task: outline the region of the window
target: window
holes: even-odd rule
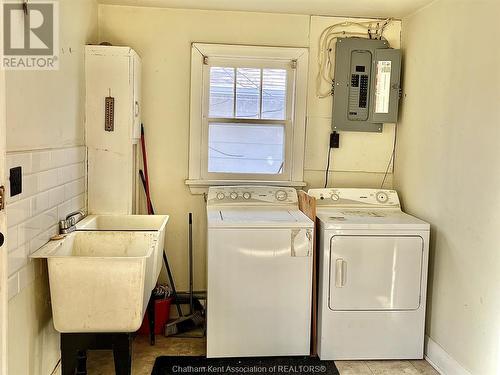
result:
[[[193,44],[192,59],[191,97],[190,160],[189,179],[185,182],[193,188],[204,187],[216,184],[227,184],[243,182],[254,182],[295,186],[302,186],[305,122],[305,112],[307,53],[306,49]]]
[[[209,70],[208,140],[208,173],[260,174],[281,175],[285,168],[285,150],[287,122],[287,110],[290,106],[287,102],[287,78],[288,74],[287,69],[220,67],[212,66]]]

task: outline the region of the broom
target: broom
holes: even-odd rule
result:
[[[165,331],[165,336],[171,336],[176,335],[193,330],[204,324],[205,319],[200,311],[192,311],[193,304],[190,302],[190,314],[186,316],[183,316],[178,301],[176,290],[172,276],[169,269],[168,263],[165,256],[164,257],[165,263],[173,292],[173,297],[176,302],[179,318],[171,322],[166,324]],[[139,170],[139,174],[144,188],[147,186],[144,174],[142,170]],[[192,235],[192,223],[191,212],[190,215],[190,238]],[[154,209],[152,203],[150,204],[151,214],[154,214]]]
[[[167,323],[165,330],[165,336],[170,336],[175,335],[192,330],[203,324],[205,320],[200,311],[193,312],[192,289],[192,281],[190,284],[190,314],[187,316],[183,316],[176,294],[174,282],[170,272],[170,268],[165,254],[163,254],[165,264],[172,288],[174,292],[174,297],[176,301],[177,309],[179,314],[179,318],[170,323]],[[148,214],[154,215],[154,208],[151,200],[149,188],[149,181],[147,169],[147,158],[145,140],[144,127],[141,123],[141,144],[143,157],[144,171],[139,170],[139,173],[144,190],[146,195]],[[192,214],[189,212],[189,242],[191,258],[190,260],[192,264]]]

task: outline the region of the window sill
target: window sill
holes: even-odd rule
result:
[[[298,188],[306,186],[306,182],[295,181],[255,180],[191,180],[187,179],[189,180],[185,180],[185,184],[188,185],[192,194],[200,195],[208,192],[208,188],[212,186],[219,186],[242,185],[255,185],[274,186],[293,187]]]

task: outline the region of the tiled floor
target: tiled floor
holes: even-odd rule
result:
[[[133,349],[133,375],[150,375],[156,357],[162,355],[203,355],[205,352],[206,339],[186,338],[168,338],[158,335],[156,345],[150,347],[147,336],[139,336],[134,340]],[[337,361],[336,363],[341,375],[440,375],[425,360],[420,361]],[[108,351],[93,351],[88,353],[88,357],[87,366],[89,375],[114,375],[114,369],[112,352]]]
[[[187,355],[197,356],[205,353],[206,340],[198,338],[167,338],[161,335],[156,335],[156,345],[150,346],[148,336],[137,336],[133,343],[132,375],[150,375],[156,357],[163,355],[170,355],[174,356]],[[114,369],[113,356],[111,351],[88,351],[87,367],[88,375],[115,375]]]
[[[338,368],[341,375],[399,375],[397,374],[406,375],[439,375],[439,373],[424,360],[418,360],[416,361],[336,361],[337,368]]]

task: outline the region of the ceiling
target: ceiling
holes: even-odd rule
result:
[[[387,17],[402,18],[412,13],[435,0],[98,0],[99,3],[106,4],[139,6],[173,8],[240,11],[317,15],[366,17]]]

